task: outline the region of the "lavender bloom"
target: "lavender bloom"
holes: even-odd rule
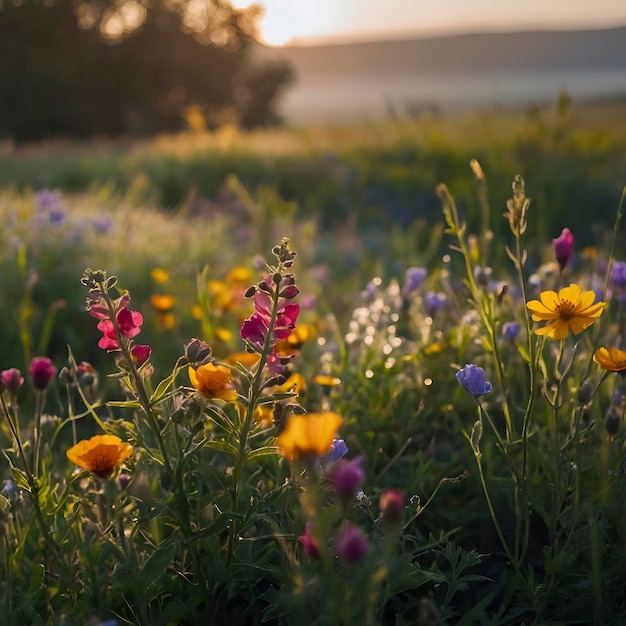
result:
[[[54,211],[62,208],[62,194],[59,190],[52,191],[48,189],[42,189],[35,193],[35,203],[37,211]]]
[[[108,214],[103,214],[102,216],[95,218],[91,219],[91,224],[96,233],[101,234],[107,233],[113,229],[113,221]]]
[[[468,364],[456,373],[456,378],[459,383],[465,390],[477,400],[481,396],[488,393],[492,390],[492,383],[485,381],[485,372],[482,368],[473,364]]]
[[[616,287],[622,289],[626,288],[626,262],[617,261],[613,261],[610,279],[612,284]]]
[[[411,267],[406,270],[404,283],[402,288],[402,292],[405,296],[419,289],[424,282],[428,273],[427,269],[423,267]]]
[[[433,291],[428,291],[424,296],[424,305],[427,312],[433,318],[435,314],[440,311],[446,302],[447,299],[445,294],[441,293],[437,293]]]
[[[505,339],[512,342],[516,339],[520,332],[521,328],[520,323],[514,322],[507,322],[503,325],[502,329],[502,333]]]

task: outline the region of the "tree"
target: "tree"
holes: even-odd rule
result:
[[[0,135],[22,141],[61,136],[85,137],[95,135],[149,134],[185,128],[185,116],[190,107],[204,115],[210,128],[226,118],[249,127],[277,122],[274,110],[278,93],[291,81],[291,69],[283,64],[255,65],[250,57],[259,7],[237,10],[221,0],[0,0],[0,128]]]

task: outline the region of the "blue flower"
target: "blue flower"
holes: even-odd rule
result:
[[[502,329],[502,333],[505,339],[512,342],[516,339],[520,332],[521,328],[520,324],[514,321],[504,323]]]
[[[441,293],[437,293],[433,291],[428,291],[424,296],[424,305],[426,310],[428,314],[432,317],[439,311],[440,311],[445,304],[447,299],[445,294]]]
[[[489,393],[492,389],[492,383],[485,381],[485,372],[482,368],[473,364],[468,364],[456,373],[456,379],[466,391],[476,399],[485,394]]]
[[[619,288],[626,288],[626,262],[614,261],[612,265],[611,272],[610,280],[613,285]]]
[[[407,295],[415,291],[421,287],[427,276],[428,272],[426,268],[422,267],[411,267],[406,270],[404,283],[402,289],[402,294]]]

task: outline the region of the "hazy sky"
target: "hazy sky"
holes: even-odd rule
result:
[[[595,28],[626,25],[626,0],[257,0],[265,9],[265,15],[261,23],[261,34],[266,43],[280,45],[296,38],[330,38],[337,40],[371,39],[388,36],[445,34],[471,31],[520,30],[531,28]],[[232,0],[233,5],[241,7],[251,4],[251,0]]]

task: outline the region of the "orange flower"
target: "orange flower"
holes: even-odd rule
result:
[[[545,326],[534,331],[538,335],[546,335],[555,339],[562,339],[566,337],[570,328],[574,334],[578,334],[594,323],[601,314],[605,305],[602,301],[594,304],[595,296],[593,291],[582,292],[581,287],[575,284],[563,288],[557,293],[550,290],[540,293],[540,300],[533,300],[527,303],[527,307],[532,311],[532,320],[537,321],[545,321],[550,322]]]
[[[256,364],[259,360],[261,356],[257,353],[241,352],[234,352],[227,356],[224,360],[229,364],[234,366],[238,362],[245,367],[249,368]]]
[[[173,307],[175,302],[175,298],[170,294],[152,294],[150,297],[151,304],[154,309],[159,312],[166,312],[170,311]]]
[[[208,363],[199,367],[195,370],[191,367],[187,368],[191,384],[206,397],[220,399],[227,401],[231,401],[237,398],[237,394],[231,385],[231,372],[229,368],[221,365],[215,365]]]
[[[277,439],[277,444],[283,455],[292,460],[308,455],[324,456],[328,453],[337,431],[343,420],[339,415],[332,412],[323,412],[325,413],[295,414],[290,416],[284,429]]]
[[[611,372],[616,372],[622,375],[626,374],[626,352],[614,347],[606,348],[601,346],[595,353],[592,359],[604,369]]]
[[[112,474],[118,464],[130,456],[133,450],[132,446],[114,435],[106,434],[95,436],[88,440],[82,440],[68,450],[66,454],[69,460],[79,466],[102,478],[106,478]]]

